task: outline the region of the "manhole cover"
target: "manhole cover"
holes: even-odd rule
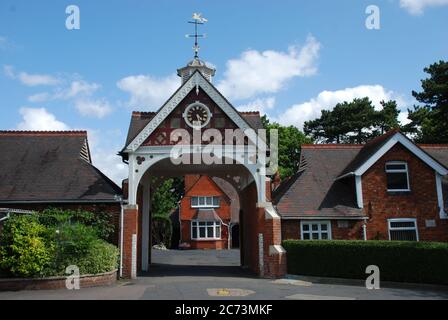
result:
[[[239,289],[219,288],[210,288],[212,289],[207,289],[209,296],[216,297],[243,297],[248,296],[255,293],[255,291],[243,289]]]

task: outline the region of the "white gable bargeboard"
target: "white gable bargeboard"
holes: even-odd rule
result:
[[[360,176],[362,175],[375,163],[395,145],[395,144],[400,143],[406,148],[438,173],[443,176],[448,174],[448,170],[446,168],[436,161],[425,152],[408,139],[407,139],[402,133],[398,132],[372,156],[354,172],[355,175]]]
[[[125,152],[135,152],[153,132],[169,115],[190,92],[196,87],[202,88],[207,95],[213,100],[230,119],[243,131],[251,128],[248,124],[234,108],[226,101],[215,87],[208,82],[200,72],[196,71],[187,82],[184,83],[178,90],[163,106],[157,114],[134,139],[126,148]]]

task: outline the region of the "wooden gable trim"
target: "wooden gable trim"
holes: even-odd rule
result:
[[[253,129],[239,113],[223,96],[199,71],[195,71],[188,81],[183,84],[159,110],[157,113],[145,127],[132,141],[126,148],[124,152],[135,152],[154,131],[171,113],[188,94],[194,89],[198,90],[200,86],[204,91],[233,122],[242,130]]]

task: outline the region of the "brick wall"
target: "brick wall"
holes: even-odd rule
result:
[[[379,239],[388,240],[388,228],[387,219],[394,218],[416,218],[417,222],[420,241],[448,241],[448,220],[440,220],[439,215],[434,169],[432,169],[401,145],[396,145],[380,159],[363,175],[362,179],[363,195],[365,211],[370,218],[367,225],[367,233],[368,239]],[[411,192],[399,193],[393,193],[387,192],[387,179],[385,171],[385,165],[387,161],[406,161],[408,165]],[[427,220],[435,220],[437,226],[429,229],[425,225]]]

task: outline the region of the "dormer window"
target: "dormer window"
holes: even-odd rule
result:
[[[392,162],[387,162],[385,168],[386,173],[387,177],[387,191],[394,192],[410,192],[409,177],[408,166],[406,162],[394,161]]]

